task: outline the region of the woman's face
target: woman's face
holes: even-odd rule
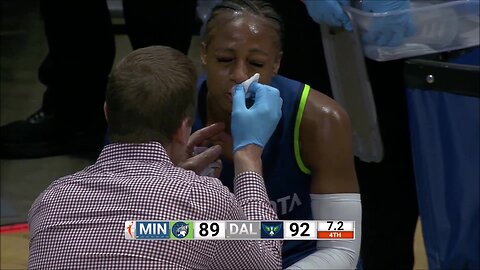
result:
[[[248,14],[242,14],[233,19],[226,19],[227,14],[217,17],[217,25],[211,30],[209,44],[202,44],[201,55],[202,64],[207,74],[208,100],[212,105],[217,106],[223,111],[230,114],[232,99],[231,91],[234,85],[242,82],[249,78],[256,73],[260,74],[259,82],[265,84],[269,84],[272,78],[277,72],[279,67],[282,54],[279,48],[279,38],[277,33],[268,21],[263,18]]]

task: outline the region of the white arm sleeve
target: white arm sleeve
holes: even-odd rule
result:
[[[312,212],[314,220],[334,220],[355,221],[355,240],[323,240],[317,241],[317,251],[316,251],[287,268],[288,269],[355,269],[358,261],[360,249],[361,237],[361,203],[360,194],[354,193],[340,193],[336,194],[310,194],[311,198]]]

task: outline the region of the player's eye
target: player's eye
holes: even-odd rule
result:
[[[227,63],[233,61],[233,58],[229,57],[219,57],[218,56],[217,61],[223,63]]]
[[[251,61],[250,64],[256,67],[261,68],[265,65],[264,64],[259,62]]]

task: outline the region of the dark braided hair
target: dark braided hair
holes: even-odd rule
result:
[[[280,50],[282,49],[283,35],[283,25],[281,17],[267,1],[257,0],[224,0],[213,8],[207,21],[204,26],[202,33],[204,42],[208,46],[213,30],[216,26],[216,22],[219,16],[223,14],[230,13],[232,14],[231,20],[235,20],[236,15],[245,14],[251,14],[263,18],[272,23],[272,25],[278,34],[278,45]]]

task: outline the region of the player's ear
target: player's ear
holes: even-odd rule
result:
[[[108,103],[104,102],[104,114],[105,118],[107,121],[108,122],[107,108],[107,104]]]
[[[278,71],[280,67],[282,56],[283,58],[283,51],[280,51],[277,55],[274,62],[273,67],[273,74],[278,74]]]
[[[173,141],[181,145],[187,145],[190,136],[192,125],[192,120],[189,118],[185,118],[182,122],[180,126],[177,130],[173,136]]]
[[[203,66],[204,68],[207,63],[206,57],[207,51],[207,46],[205,42],[202,42],[201,44],[200,53],[200,57],[202,66]]]

